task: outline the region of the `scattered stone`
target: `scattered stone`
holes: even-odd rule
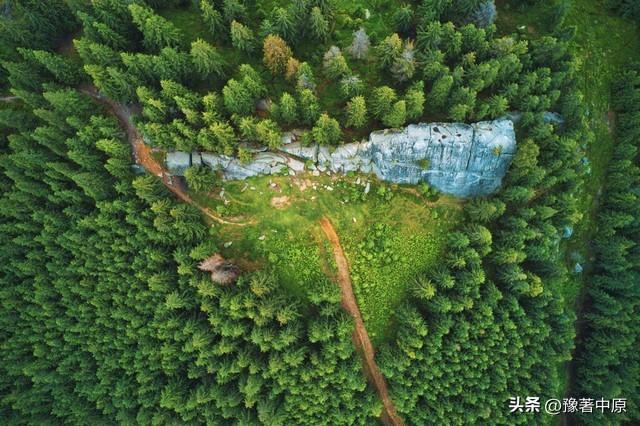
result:
[[[282,145],[287,145],[293,143],[295,138],[293,133],[291,132],[284,132],[281,137]]]
[[[131,165],[131,168],[134,173],[135,174],[140,175],[145,174],[145,170],[144,167],[138,164],[135,164]]]
[[[233,241],[228,241],[230,242],[225,242],[223,246],[225,248],[229,248],[233,243]]]
[[[256,102],[256,108],[258,111],[267,112],[271,109],[271,101],[267,99],[261,99]]]
[[[305,169],[305,163],[299,160],[297,160],[292,158],[288,158],[286,159],[287,163],[286,163],[290,170],[294,172],[295,173],[300,173],[304,171]]]
[[[367,194],[370,192],[370,182],[367,182],[366,187],[365,185],[364,193]]]
[[[312,173],[312,175],[316,177],[319,176],[320,176],[320,171],[318,170],[314,170]]]
[[[570,238],[573,234],[573,227],[569,226],[565,226],[563,227],[562,238],[566,239]]]
[[[240,269],[235,265],[229,261],[225,260],[218,252],[200,263],[198,267],[200,270],[210,272],[212,281],[219,284],[226,285],[234,283],[240,275]]]
[[[271,200],[271,206],[275,208],[280,209],[287,207],[290,203],[290,198],[287,196],[283,196],[279,197],[273,197]]]
[[[577,274],[583,272],[583,267],[580,263],[576,263],[573,269],[573,272]]]
[[[262,241],[265,240],[266,236],[264,235],[260,235],[262,236],[258,237],[258,240]]]

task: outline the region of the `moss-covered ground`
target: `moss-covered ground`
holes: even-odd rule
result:
[[[270,265],[290,291],[304,300],[307,294],[334,274],[333,254],[317,223],[322,216],[328,216],[337,230],[349,263],[356,296],[368,330],[375,344],[393,333],[392,316],[411,289],[411,277],[420,271],[428,268],[438,261],[448,231],[457,225],[460,217],[460,201],[444,197],[434,202],[425,198],[412,188],[385,185],[363,176],[323,176],[290,176],[263,177],[224,183],[223,188],[209,194],[194,194],[194,198],[226,217],[249,222],[248,226],[214,225],[213,234],[219,248],[225,257],[235,259],[245,268]],[[365,194],[365,179],[371,182],[369,194]]]

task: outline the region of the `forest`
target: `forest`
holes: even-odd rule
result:
[[[0,424],[424,425],[519,424],[631,425],[640,423],[640,64],[639,4],[630,0],[509,0],[268,0],[0,0]],[[188,166],[183,177],[170,176],[164,161],[174,151],[211,153],[250,162],[257,152],[280,150],[285,135],[295,131],[304,148],[316,144],[330,149],[365,138],[373,131],[423,123],[454,122],[470,123],[509,116],[514,118],[518,149],[498,193],[461,200],[427,185],[397,185],[352,172],[342,176],[318,171],[227,181],[205,165]],[[544,400],[572,398],[625,398],[626,410],[563,411],[557,417],[544,412]],[[540,397],[541,412],[509,412],[512,397]],[[611,50],[599,31],[610,31],[607,22],[617,22],[625,44]],[[204,266],[224,257],[224,272]],[[585,3],[597,10],[597,18],[582,12]]]

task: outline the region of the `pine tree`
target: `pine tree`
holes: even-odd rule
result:
[[[152,9],[136,4],[130,4],[128,7],[132,17],[133,21],[142,33],[144,38],[144,44],[147,49],[158,51],[165,47],[177,47],[182,43],[183,37],[182,33],[170,22],[160,16],[155,14]]]
[[[318,119],[311,131],[315,142],[321,145],[328,145],[337,144],[340,140],[342,134],[339,123],[324,112]]]
[[[239,22],[233,20],[231,23],[231,29],[230,31],[232,43],[234,47],[242,51],[249,52],[253,50],[255,46],[255,40],[253,32],[251,29]]]
[[[398,35],[395,33],[385,38],[376,48],[378,58],[381,64],[385,67],[392,65],[395,60],[402,54],[402,41]]]
[[[256,128],[257,141],[267,146],[271,149],[276,149],[280,147],[282,143],[282,137],[280,129],[276,122],[267,119],[261,121],[257,123]]]
[[[28,50],[20,48],[18,50],[25,59],[29,59],[35,61],[45,68],[61,83],[71,86],[78,84],[82,78],[83,75],[81,70],[78,65],[70,61],[59,55],[41,50]]]
[[[309,25],[313,36],[319,40],[323,41],[327,38],[329,31],[329,24],[319,7],[313,7],[310,14],[309,19]]]
[[[391,67],[391,71],[395,79],[400,82],[406,81],[412,78],[415,72],[416,67],[416,63],[414,55],[414,47],[412,41],[407,41],[402,52],[394,61]]]
[[[343,78],[340,82],[340,88],[342,95],[346,98],[350,98],[362,94],[364,90],[364,85],[362,81],[359,77],[355,75],[351,75]]]
[[[343,55],[339,48],[335,46],[331,46],[329,50],[324,54],[323,61],[323,67],[328,77],[335,79],[339,78],[349,73],[350,70]]]
[[[317,97],[315,95],[311,90],[307,89],[302,89],[298,91],[299,99],[298,103],[300,107],[300,114],[303,121],[308,124],[312,124],[316,122],[320,113],[320,108]]]
[[[186,169],[184,176],[190,189],[197,192],[211,191],[217,183],[218,179],[214,172],[210,168],[201,166],[199,167],[190,167]]]
[[[316,86],[313,70],[309,64],[305,62],[298,65],[296,76],[298,88],[302,89],[306,89],[315,90]]]
[[[295,31],[293,20],[289,12],[283,8],[279,7],[275,8],[271,14],[271,20],[273,24],[273,28],[276,33],[283,38],[290,41],[294,41]]]
[[[283,122],[287,124],[293,124],[298,118],[298,106],[296,101],[294,97],[286,92],[282,94],[279,104],[277,106],[277,117]]]
[[[392,107],[397,101],[397,96],[394,90],[386,85],[373,90],[369,103],[370,104],[369,109],[374,117],[381,120],[390,111]]]
[[[348,49],[348,51],[354,59],[362,60],[367,58],[370,46],[370,42],[369,38],[364,29],[365,28],[361,28],[355,32],[352,43]]]
[[[403,100],[399,100],[392,106],[391,110],[386,113],[382,118],[382,121],[384,125],[389,127],[396,128],[402,127],[405,124],[407,116],[406,107],[406,102]]]
[[[212,36],[217,38],[223,33],[224,29],[222,16],[219,11],[215,9],[215,8],[209,0],[200,0],[200,7],[202,15],[203,20],[207,26],[208,31]]]
[[[263,59],[266,66],[274,75],[283,74],[286,70],[287,65],[292,56],[291,50],[284,40],[278,36],[274,35],[269,35],[264,39],[263,48]]]
[[[393,16],[394,27],[397,31],[401,33],[405,33],[411,30],[414,16],[414,12],[412,6],[408,4],[404,4],[396,10]]]
[[[406,107],[407,119],[411,121],[417,120],[423,116],[424,112],[425,97],[424,90],[424,83],[420,81],[411,86],[409,90],[405,93],[404,99],[406,103]]]
[[[444,106],[447,100],[454,83],[453,77],[449,75],[442,75],[439,79],[435,81],[428,95],[428,100],[431,107],[435,110]]]
[[[286,77],[288,81],[293,79],[297,76],[298,70],[300,66],[300,62],[296,59],[292,57],[290,57],[287,62],[285,73],[285,77]]]
[[[247,18],[247,8],[243,0],[223,0],[223,10],[224,18],[229,22],[236,20],[243,20]]]
[[[204,78],[208,78],[214,76],[222,77],[224,75],[225,63],[221,55],[215,47],[200,39],[195,40],[197,41],[192,42],[190,51],[191,59],[198,73]]]
[[[367,120],[367,110],[365,100],[363,96],[356,96],[349,101],[346,106],[346,126],[348,127],[361,128],[366,124]]]

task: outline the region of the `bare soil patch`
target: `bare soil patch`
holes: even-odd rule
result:
[[[270,203],[274,208],[279,209],[283,209],[290,205],[291,201],[289,196],[282,196],[278,197],[274,197],[272,198]]]

